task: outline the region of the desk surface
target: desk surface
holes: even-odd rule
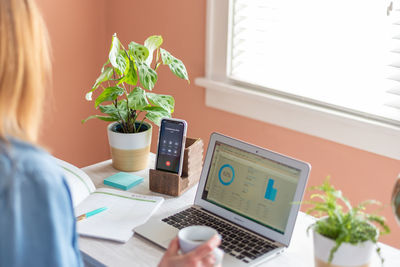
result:
[[[138,235],[134,235],[127,243],[123,244],[110,241],[81,237],[79,238],[80,250],[102,264],[109,266],[157,266],[164,252],[163,249],[146,240]],[[306,234],[306,227],[312,223],[313,218],[301,212],[299,213],[290,246],[284,253],[260,265],[267,267],[277,266],[298,267],[307,267],[314,266],[312,237]],[[190,189],[180,197],[175,198],[151,192],[149,188],[148,170],[139,171],[134,173],[145,178],[143,183],[128,191],[141,194],[163,196],[166,200],[155,215],[161,215],[194,202],[197,185]],[[109,176],[120,171],[113,168],[110,160],[99,163],[83,168],[83,169],[92,179],[97,189],[98,187],[108,187],[103,184],[103,180]],[[400,251],[384,244],[380,244],[386,267],[400,267]],[[154,166],[154,154],[150,155],[149,166]],[[374,252],[374,266],[380,266],[378,259]]]

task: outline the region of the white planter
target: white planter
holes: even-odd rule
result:
[[[152,134],[152,127],[149,123],[144,123],[148,128],[147,130],[142,132],[136,133],[122,133],[116,132],[112,130],[118,123],[110,123],[107,128],[108,138],[112,157],[113,167],[119,170],[131,172],[141,170],[146,168],[148,163],[148,159],[150,151],[151,140]]]
[[[332,262],[329,265],[328,261],[331,249],[335,246],[335,242],[331,239],[325,237],[314,231],[313,232],[314,249],[315,267],[334,267],[338,266],[349,267],[365,267],[370,266],[371,258],[373,252],[375,248],[375,243],[368,241],[355,245],[348,243],[342,243],[338,250],[334,254]]]

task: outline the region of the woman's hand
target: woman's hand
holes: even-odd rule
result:
[[[168,248],[160,262],[158,267],[187,267],[185,266],[203,267],[214,266],[215,262],[215,258],[212,252],[216,247],[218,247],[221,241],[219,237],[216,235],[205,243],[188,253],[184,254],[179,254],[179,242],[177,237],[172,240]]]

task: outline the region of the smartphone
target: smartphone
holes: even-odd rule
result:
[[[175,173],[181,176],[185,145],[186,134],[187,130],[187,125],[186,121],[179,119],[163,118],[160,124],[156,162],[156,169],[159,170]]]

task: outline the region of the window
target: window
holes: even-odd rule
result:
[[[228,77],[236,81],[257,85],[276,92],[307,101],[331,106],[361,115],[372,116],[376,119],[400,125],[400,111],[386,105],[394,97],[386,92],[398,83],[388,78],[393,64],[397,67],[400,62],[392,62],[397,53],[390,52],[390,45],[395,45],[392,40],[391,21],[387,14],[387,2],[378,0],[234,0],[231,2],[230,31],[228,58]],[[400,26],[395,24],[394,29],[400,33]]]
[[[399,90],[400,72],[400,36],[400,12],[395,4],[379,0],[208,0],[207,14],[206,77],[196,79],[197,84],[206,87],[206,105],[236,113],[238,109],[243,115],[387,156],[400,159],[400,96],[394,93]]]

